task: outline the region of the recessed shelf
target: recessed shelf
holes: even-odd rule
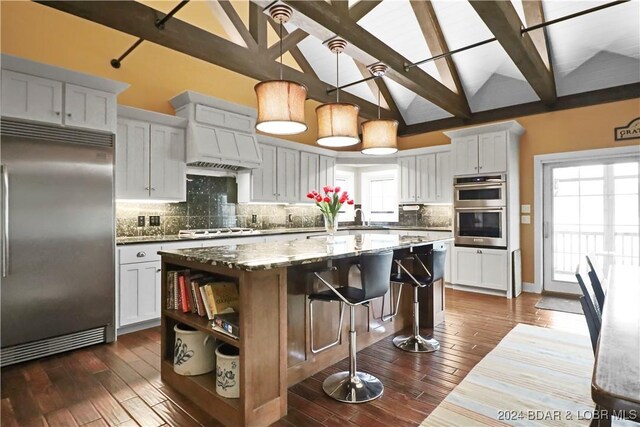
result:
[[[191,313],[186,313],[176,310],[166,309],[162,311],[164,315],[177,321],[214,336],[216,339],[237,347],[240,345],[240,341],[222,333],[216,331],[211,328],[211,321],[204,317]]]

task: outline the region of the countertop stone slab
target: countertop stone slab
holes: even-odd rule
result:
[[[185,242],[197,240],[209,240],[229,238],[238,238],[256,236],[262,236],[288,234],[311,233],[322,233],[326,231],[323,227],[309,227],[305,228],[280,228],[264,230],[254,230],[254,232],[249,234],[225,234],[200,237],[185,237],[177,235],[142,236],[122,237],[116,237],[116,243],[118,246],[133,244],[173,242],[185,241]],[[452,232],[448,229],[436,228],[426,228],[411,226],[378,226],[374,225],[366,227],[360,225],[340,227],[339,231],[370,230],[374,231],[385,230],[407,230],[441,232]]]
[[[325,261],[332,259],[344,258],[357,256],[363,253],[372,253],[387,250],[396,250],[448,241],[453,238],[438,239],[425,236],[390,234],[373,234],[364,232],[356,235],[335,236],[332,244],[328,236],[321,236],[284,242],[242,244],[205,248],[188,249],[158,252],[163,256],[163,260],[170,263],[172,259],[226,267],[227,268],[248,271],[264,270]]]

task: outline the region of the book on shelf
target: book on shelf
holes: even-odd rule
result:
[[[233,334],[218,326],[214,324],[212,324],[211,329],[219,333],[223,334],[237,340],[239,340],[239,337],[234,335]]]
[[[239,312],[227,312],[215,314],[213,319],[212,326],[216,326],[224,330],[229,334],[235,337],[239,337],[240,333],[239,322]]]

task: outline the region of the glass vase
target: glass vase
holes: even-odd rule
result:
[[[324,214],[323,212],[324,223],[325,229],[329,236],[329,240],[332,241],[338,229],[338,221],[337,217],[335,217],[329,214]]]

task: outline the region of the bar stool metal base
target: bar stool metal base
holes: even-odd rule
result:
[[[393,339],[393,344],[398,348],[404,351],[418,353],[439,351],[440,346],[439,342],[432,338],[425,338],[419,335],[412,335],[408,336],[398,336]]]
[[[362,403],[370,401],[382,396],[384,387],[381,381],[377,378],[369,374],[362,372],[356,372],[355,376],[351,377],[349,371],[344,371],[332,375],[325,379],[323,383],[323,389],[327,395],[336,400],[347,403]]]

